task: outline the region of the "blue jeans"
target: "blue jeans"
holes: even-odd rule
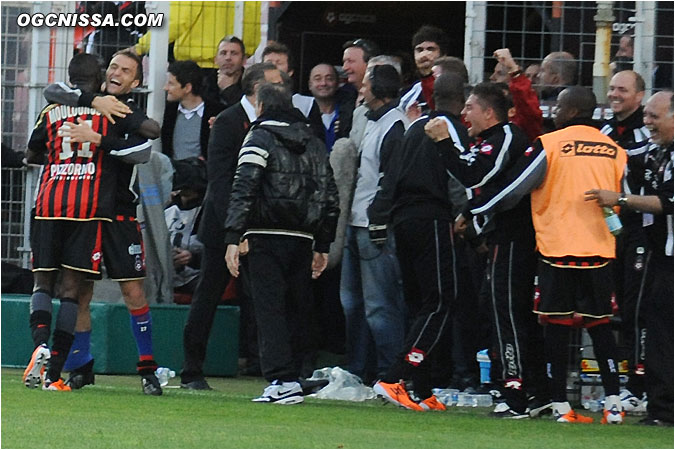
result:
[[[385,245],[381,247],[376,246],[370,241],[367,228],[347,226],[341,276],[340,295],[346,322],[346,351],[349,371],[363,378],[368,376],[367,369],[376,363],[377,376],[382,376],[394,361],[403,344],[405,333],[405,318],[406,310],[403,297],[400,268],[397,260],[393,232],[390,232]],[[369,361],[369,347],[374,340],[376,361]]]

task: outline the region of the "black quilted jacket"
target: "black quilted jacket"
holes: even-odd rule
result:
[[[287,235],[315,239],[314,250],[327,253],[330,244],[334,239],[339,211],[337,190],[324,143],[313,135],[304,117],[299,111],[294,109],[290,111],[267,111],[253,124],[241,148],[227,213],[225,244],[237,244],[245,234],[270,234]]]

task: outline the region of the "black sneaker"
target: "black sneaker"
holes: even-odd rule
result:
[[[529,398],[528,403],[529,415],[533,418],[546,414],[552,414],[552,404],[550,399],[541,399],[534,396]]]
[[[193,380],[193,381],[185,383],[181,383],[180,387],[184,389],[195,390],[213,390],[204,378],[201,379]]]
[[[142,380],[141,378],[142,383],[143,393],[147,395],[151,395],[158,396],[162,395],[163,392],[159,381],[154,373],[152,374],[148,374],[142,375]]]
[[[322,389],[329,384],[329,379],[320,379],[316,380],[300,378],[299,382],[303,391],[302,395],[305,396],[316,393]]]
[[[162,395],[162,389],[159,380],[155,374],[158,364],[153,360],[146,360],[137,362],[137,371],[141,377],[143,393],[147,395],[151,395],[158,396]]]
[[[69,373],[69,377],[65,382],[66,385],[70,387],[74,390],[79,389],[87,385],[95,385],[95,375],[93,371],[94,361],[93,359],[81,367],[75,369]]]
[[[638,424],[646,426],[656,426],[669,427],[673,427],[673,423],[650,417],[645,417],[638,422]]]
[[[502,419],[524,419],[530,417],[529,411],[527,409],[522,412],[517,411],[513,409],[505,402],[499,402],[489,416]]]

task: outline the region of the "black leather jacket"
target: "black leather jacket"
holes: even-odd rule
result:
[[[299,111],[294,109],[290,111],[267,111],[254,123],[243,144],[240,152],[225,225],[226,231],[225,244],[238,244],[243,235],[256,234],[272,234],[314,239],[314,251],[327,253],[330,244],[334,239],[339,211],[337,190],[327,152],[322,141],[314,136],[305,119]]]

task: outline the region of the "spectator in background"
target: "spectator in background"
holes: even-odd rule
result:
[[[496,50],[493,55],[497,61],[494,71],[489,81],[501,83],[508,83],[508,89],[512,98],[515,110],[513,115],[509,114],[509,121],[516,125],[525,132],[530,141],[534,141],[538,136],[542,134],[542,114],[536,92],[533,90],[531,80],[523,74],[522,70],[514,60],[509,49],[505,48]]]
[[[552,52],[546,56],[542,62],[539,74],[540,92],[540,97],[542,101],[555,101],[559,93],[568,86],[573,85],[578,67],[573,55],[567,52]]]
[[[644,123],[651,133],[650,141],[630,152],[627,172],[635,181],[639,194],[632,194],[633,190],[624,192],[617,189],[606,190],[594,189],[587,192],[587,200],[597,200],[599,207],[617,207],[626,208],[651,215],[651,224],[645,228],[649,243],[647,258],[652,260],[648,277],[644,285],[646,289],[645,306],[647,331],[646,354],[646,386],[648,398],[647,417],[639,422],[644,425],[673,427],[673,208],[673,91],[655,93],[647,102],[644,108]]]
[[[385,209],[391,206],[377,199],[383,172],[387,173],[391,159],[400,149],[405,129],[405,116],[396,108],[400,79],[397,70],[388,64],[369,68],[364,77],[361,90],[365,105],[368,109],[366,130],[358,150],[360,157],[355,191],[346,233],[342,267],[340,294],[346,321],[346,346],[348,371],[360,377],[367,383],[384,375],[393,362],[403,343],[405,311],[401,289],[400,270],[396,256],[393,234],[381,227],[371,230],[367,212],[377,201]],[[369,355],[374,340],[375,358]]]
[[[353,40],[347,41],[343,46],[343,63],[342,67],[344,72],[347,77],[347,82],[344,88],[351,92],[356,107],[361,99],[360,92],[367,66],[368,61],[374,56],[379,55],[379,47],[373,42],[367,39],[358,38]]]
[[[454,73],[461,77],[463,84],[466,86],[469,82],[468,72],[464,63],[461,59],[453,56],[441,56],[434,61],[432,68],[432,72],[435,78],[437,78],[444,73]]]
[[[280,70],[292,77],[294,73],[294,67],[291,53],[289,48],[284,44],[276,42],[270,42],[264,49],[262,54],[263,62],[271,62]]]
[[[292,55],[290,49],[282,43],[273,42],[265,47],[262,54],[263,62],[269,62],[275,65],[282,73],[282,77],[290,92],[294,93],[294,88],[292,78],[294,70]],[[295,92],[292,96],[293,106],[299,110],[309,121],[317,137],[323,140],[325,139],[325,133],[320,110],[313,97],[304,95]]]
[[[175,61],[168,66],[167,79],[164,88],[167,94],[167,99],[162,126],[162,152],[174,160],[180,160],[192,157],[206,158],[208,141],[210,132],[209,119],[216,116],[223,109],[223,105],[202,97],[203,79],[199,66],[193,61]]]
[[[242,83],[242,78],[247,58],[244,44],[242,40],[237,37],[232,35],[227,35],[219,42],[217,52],[214,58],[214,61],[217,67],[217,71],[211,71],[205,78],[205,89],[204,96],[214,102],[218,101],[226,107],[238,103],[243,94]]]
[[[621,335],[629,365],[629,379],[621,393],[622,404],[626,412],[642,412],[645,408],[642,397],[645,390],[644,364],[645,348],[645,340],[641,338],[646,331],[643,305],[645,292],[643,286],[652,264],[647,255],[649,248],[644,226],[652,215],[644,215],[639,211],[622,208],[620,216],[624,231],[616,238],[616,260],[614,266],[616,298],[621,316],[622,331]],[[607,95],[610,107],[615,115],[600,128],[602,133],[610,137],[631,154],[633,149],[649,139],[650,135],[643,122],[643,109],[641,105],[645,92],[645,82],[639,74],[631,70],[619,72],[611,78]],[[624,189],[631,192],[640,192],[641,181],[630,174],[624,178]]]
[[[411,86],[416,82],[415,71],[416,71],[415,66],[414,60],[412,56],[408,51],[403,50],[393,51],[392,55],[398,62],[401,68],[402,91],[408,91]]]
[[[116,27],[104,26],[97,28],[90,26],[84,28],[75,26],[75,47],[81,52],[99,55],[102,57],[104,66],[108,64],[116,52],[121,48],[133,46],[146,31],[146,27],[128,26],[121,25]],[[129,14],[135,16],[146,13],[144,1],[78,1],[76,8],[76,14],[88,14],[91,18],[92,14],[108,15],[115,18],[117,24],[123,15]]]
[[[200,219],[202,202],[206,189],[206,168],[203,160],[193,157],[174,162],[174,195],[172,203],[164,210],[165,218],[174,253],[173,260],[175,270],[173,284],[175,292],[189,295],[193,293],[198,280],[203,245],[196,236]]]
[[[614,116],[606,122],[600,131],[609,136],[625,149],[633,148],[638,144],[649,139],[649,131],[643,124],[643,109],[641,103],[645,94],[645,83],[641,75],[629,69],[618,73],[611,78],[607,95],[610,107]]]
[[[539,84],[539,73],[542,66],[538,63],[533,63],[527,65],[524,71],[525,76],[530,80],[532,85],[534,86]]]
[[[337,96],[338,86],[338,79],[337,72],[334,66],[326,63],[320,63],[313,67],[310,73],[308,84],[309,88],[320,111],[325,131],[325,141],[328,152],[331,151],[335,140],[344,137],[348,137],[351,126],[352,111],[353,107],[349,102],[345,101],[344,96]]]
[[[633,69],[633,61],[632,57],[623,56],[619,56],[614,58],[610,65],[610,69],[613,76],[622,71],[631,70]]]
[[[433,64],[438,58],[447,54],[449,39],[446,33],[439,28],[429,25],[423,25],[414,35],[412,39],[412,47],[419,80],[418,83],[414,84],[407,93],[401,96],[401,107],[411,121],[419,118],[422,114],[434,109],[433,92],[434,77],[432,71]]]
[[[615,57],[626,57],[632,60],[634,55],[634,50],[633,37],[628,34],[623,34],[620,38],[619,43],[619,47],[615,53]]]

